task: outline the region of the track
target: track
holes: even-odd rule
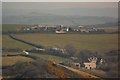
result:
[[[85,80],[89,80],[91,78],[95,78],[96,79],[97,78],[99,80],[103,80],[101,78],[87,73],[73,68],[59,64],[56,64],[67,69],[78,74],[78,76],[79,74],[81,78],[85,78]]]

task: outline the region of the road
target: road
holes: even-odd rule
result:
[[[87,73],[73,68],[59,64],[56,64],[67,69],[78,74],[78,76],[79,74],[81,78],[84,78],[88,80],[91,78],[96,78],[100,80],[103,80],[101,78]]]

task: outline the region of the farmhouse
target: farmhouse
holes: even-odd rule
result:
[[[90,62],[84,62],[85,68],[88,69],[95,69],[96,67],[97,58],[95,57],[92,57],[88,58],[88,60]]]
[[[84,63],[86,69],[95,69],[96,67],[96,63]]]

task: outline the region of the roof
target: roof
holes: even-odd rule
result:
[[[96,64],[94,63],[83,63],[87,66],[87,65],[96,66]]]

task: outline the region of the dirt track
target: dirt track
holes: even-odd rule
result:
[[[60,64],[56,64],[63,67],[76,73],[79,75],[80,75],[81,78],[86,78],[84,79],[89,80],[91,78],[96,78],[101,80],[103,80],[98,77],[87,73],[86,73],[76,69],[66,66]]]

